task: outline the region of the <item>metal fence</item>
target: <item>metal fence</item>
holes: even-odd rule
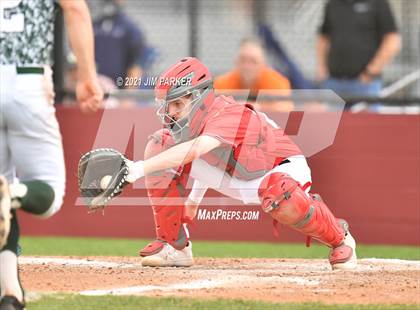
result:
[[[315,50],[316,34],[324,13],[325,0],[168,0],[125,0],[124,4],[126,13],[135,21],[144,32],[150,45],[155,47],[159,53],[159,57],[152,69],[153,73],[159,73],[166,67],[183,56],[194,54],[206,63],[216,75],[224,72],[232,68],[237,47],[241,39],[255,34],[257,21],[261,20],[270,25],[276,36],[286,48],[288,53],[307,77],[312,80],[315,76],[316,64]],[[401,52],[392,63],[385,69],[384,78],[387,84],[395,81],[420,67],[420,0],[389,0],[403,38],[403,47]],[[405,90],[404,95],[420,95],[420,82],[418,81]],[[94,11],[100,0],[90,0],[90,5]]]

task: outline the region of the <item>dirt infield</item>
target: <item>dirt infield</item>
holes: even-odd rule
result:
[[[356,271],[331,271],[326,260],[278,259],[220,259],[198,258],[194,267],[187,268],[158,268],[142,267],[138,258],[112,257],[20,257],[21,275],[25,288],[30,292],[42,293],[69,292],[87,295],[103,295],[107,294],[120,295],[175,296],[202,298],[234,298],[286,302],[359,303],[357,304],[383,303],[420,304],[420,262],[414,261],[376,259],[361,259]]]

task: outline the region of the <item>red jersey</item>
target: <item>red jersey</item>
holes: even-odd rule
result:
[[[252,106],[236,103],[232,97],[218,96],[206,107],[196,112],[191,123],[190,129],[193,136],[206,135],[211,136],[221,141],[223,145],[200,157],[211,165],[216,166],[225,171],[230,175],[238,178],[248,180],[260,177],[279,164],[288,157],[303,154],[297,145],[285,134],[283,130],[272,125],[265,114],[254,110]]]

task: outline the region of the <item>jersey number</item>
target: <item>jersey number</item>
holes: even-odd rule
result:
[[[14,8],[18,6],[22,0],[8,0],[6,1],[0,0],[0,32],[22,32],[24,29],[24,13],[17,13],[12,15],[7,18],[5,13],[9,10]]]

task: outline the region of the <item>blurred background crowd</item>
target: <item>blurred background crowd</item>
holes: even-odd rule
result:
[[[224,93],[232,90],[249,89],[250,93],[249,100],[255,99],[263,89],[263,94],[272,94],[282,99],[259,99],[254,103],[262,110],[289,111],[295,108],[296,99],[285,100],[294,90],[307,89],[331,89],[346,100],[346,107],[354,112],[365,110],[376,112],[418,113],[420,90],[420,0],[161,0],[88,0],[94,24],[97,68],[102,86],[106,92],[114,94],[107,99],[107,107],[130,107],[154,102],[141,95],[143,89],[151,89],[151,85],[145,83],[147,77],[156,76],[173,63],[185,56],[196,56],[209,67],[215,77],[214,87]],[[74,101],[71,95],[75,85],[75,59],[68,47],[64,46],[62,56],[64,65],[61,69],[63,79],[55,86],[64,91],[58,93],[57,102],[71,105]],[[326,106],[319,100],[317,107],[322,111]]]

